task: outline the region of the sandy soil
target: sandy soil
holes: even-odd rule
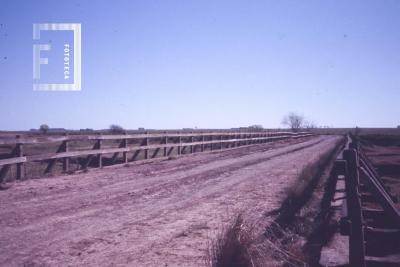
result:
[[[232,220],[236,213],[243,212],[245,218],[256,219],[265,213],[279,207],[287,189],[294,181],[305,164],[316,159],[319,154],[333,147],[339,137],[323,136],[313,138],[285,141],[212,153],[199,154],[155,163],[90,171],[86,173],[25,181],[17,184],[5,191],[0,191],[0,266],[7,266],[171,266],[203,266],[208,242],[216,235],[222,226]]]

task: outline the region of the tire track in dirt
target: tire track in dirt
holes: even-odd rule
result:
[[[232,153],[233,157],[225,154],[218,158],[218,153],[213,154],[214,160],[205,159],[208,155],[193,155],[192,159],[184,158],[160,163],[156,168],[170,167],[171,173],[160,171],[151,172],[151,166],[102,170],[84,175],[76,184],[79,188],[74,188],[70,178],[57,178],[32,181],[32,191],[39,195],[48,184],[55,187],[54,192],[42,197],[38,196],[29,197],[29,192],[22,198],[18,198],[18,191],[29,190],[29,186],[23,186],[11,189],[10,193],[0,195],[0,200],[11,202],[15,199],[15,203],[6,203],[12,207],[1,210],[0,215],[4,219],[0,223],[3,230],[0,240],[0,264],[15,265],[27,264],[72,265],[100,265],[105,266],[117,264],[136,266],[162,266],[160,262],[176,265],[189,266],[198,265],[204,251],[206,237],[226,221],[231,211],[241,207],[262,212],[272,208],[271,202],[278,203],[277,195],[289,182],[286,176],[295,176],[296,170],[320,151],[334,145],[335,137],[321,137],[284,147],[255,151],[249,154]],[[269,172],[272,177],[279,177],[283,179],[265,179]],[[149,175],[134,172],[139,170],[150,171]],[[56,179],[61,179],[61,192],[57,192],[59,186]],[[190,168],[181,167],[188,161]],[[70,188],[63,188],[66,184]]]
[[[108,196],[105,196],[96,192],[83,192],[78,189],[77,194],[86,194],[85,198],[80,200],[83,203],[77,203],[76,199],[71,198],[70,192],[64,192],[64,194],[51,194],[51,198],[42,197],[32,200],[32,198],[20,203],[20,205],[26,204],[28,209],[39,208],[44,205],[43,202],[52,201],[53,209],[45,203],[47,209],[41,215],[40,221],[44,221],[48,218],[61,213],[76,212],[77,208],[93,207],[99,205],[100,213],[105,202],[115,202],[128,200],[133,203],[140,204],[140,199],[145,195],[151,195],[158,191],[158,198],[164,197],[181,186],[190,185],[191,183],[198,182],[206,177],[216,177],[224,173],[260,163],[271,158],[280,156],[316,145],[323,140],[319,139],[317,140],[311,140],[288,147],[282,149],[283,151],[272,152],[263,157],[258,156],[247,159],[242,159],[246,154],[241,153],[240,157],[233,160],[227,155],[223,155],[218,166],[212,165],[207,167],[207,163],[211,163],[211,160],[203,160],[199,163],[191,163],[190,166],[182,165],[181,169],[170,169],[168,173],[160,172],[153,175],[158,179],[155,181],[147,179],[143,184],[138,184],[139,189],[130,191],[126,194],[120,194],[123,183],[119,182],[110,183],[106,184]],[[257,152],[267,152],[271,149],[263,149]],[[8,216],[5,216],[4,222],[7,223]],[[181,175],[177,176],[178,171],[181,171]],[[73,202],[67,205],[66,201]],[[28,228],[35,226],[30,224]],[[34,219],[37,216],[32,214]],[[144,199],[142,202],[148,200]]]

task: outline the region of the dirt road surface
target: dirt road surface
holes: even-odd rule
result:
[[[284,141],[211,153],[199,154],[155,163],[90,171],[86,173],[24,181],[0,193],[0,266],[203,266],[207,244],[218,232],[223,225],[231,221],[235,214],[242,211],[247,218],[258,217],[279,207],[287,189],[292,185],[303,166],[334,146],[339,137],[321,136],[296,140]]]

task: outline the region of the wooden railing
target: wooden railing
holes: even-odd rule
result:
[[[239,146],[250,145],[291,138],[295,138],[311,136],[312,134],[305,132],[213,132],[200,133],[198,132],[186,133],[173,133],[128,134],[108,135],[75,135],[53,136],[27,137],[16,136],[16,138],[0,140],[0,146],[4,146],[11,147],[11,151],[7,158],[0,159],[0,181],[3,181],[11,166],[16,166],[16,179],[22,179],[25,175],[24,167],[28,163],[38,162],[47,163],[45,173],[51,172],[56,164],[62,162],[62,168],[63,172],[69,172],[70,168],[70,162],[71,158],[87,157],[79,162],[81,170],[93,166],[92,162],[95,157],[97,161],[96,167],[103,168],[103,155],[108,154],[112,154],[112,158],[108,159],[109,165],[118,163],[117,158],[122,155],[122,159],[118,161],[124,164],[134,161],[139,161],[140,153],[143,161],[158,158],[163,158],[168,157],[175,151],[176,156],[198,152],[211,151],[217,149],[225,149]],[[39,153],[28,152],[23,148],[33,145],[47,151],[50,144],[55,148],[55,152],[42,152],[39,148]],[[161,149],[163,153],[161,157],[157,157]],[[104,142],[112,142],[112,144],[104,145]],[[127,155],[132,152],[134,155]],[[88,150],[88,145],[92,146]],[[151,156],[149,151],[153,151]],[[74,143],[73,147],[69,144]]]
[[[342,216],[340,224],[340,230],[343,235],[349,236],[349,266],[400,266],[400,255],[387,257],[382,256],[370,255],[376,250],[370,248],[377,245],[376,239],[382,240],[386,243],[392,239],[399,240],[400,234],[400,212],[395,204],[396,200],[390,193],[376,170],[360,146],[357,138],[349,138],[349,145],[344,149],[342,159],[338,159],[336,163],[336,175],[344,177],[345,183],[345,200],[342,206]],[[368,207],[365,203],[371,202],[379,205],[379,209]],[[384,243],[380,245],[382,249],[386,249]]]

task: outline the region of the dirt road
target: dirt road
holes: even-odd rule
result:
[[[310,138],[272,143],[220,152],[194,155],[155,163],[91,171],[86,173],[25,181],[17,184],[5,191],[0,191],[0,266],[117,266],[203,266],[208,241],[215,236],[221,226],[230,221],[237,212],[242,211],[245,217],[261,217],[264,213],[279,207],[285,195],[285,189],[291,186],[304,165],[316,159],[318,155],[333,147],[339,137],[322,136]]]

